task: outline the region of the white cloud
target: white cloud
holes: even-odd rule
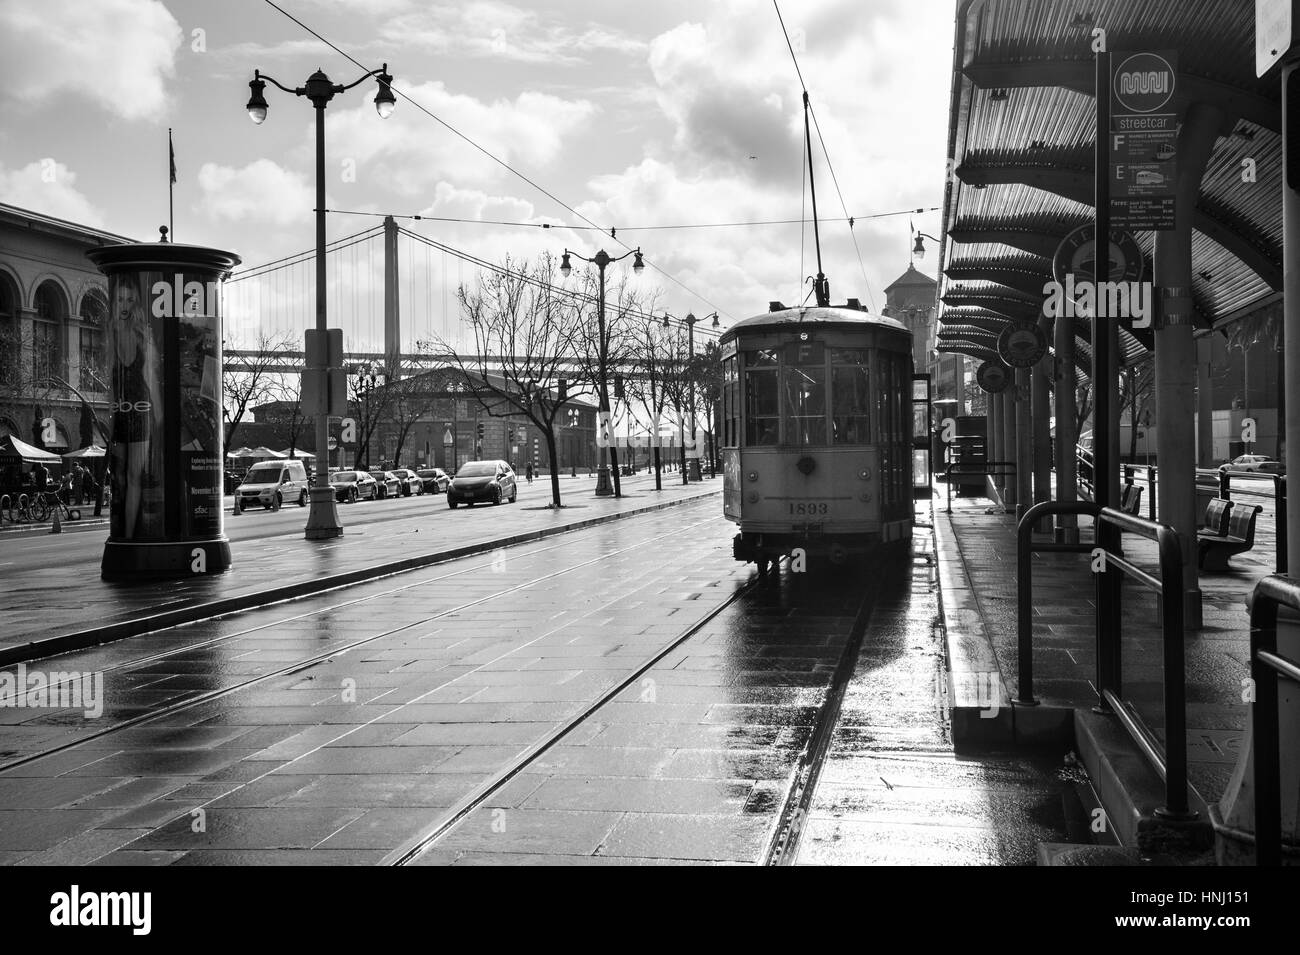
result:
[[[537,11],[494,0],[475,0],[469,3],[443,4],[394,18],[384,23],[379,36],[388,41],[426,49],[432,52],[529,63],[545,63],[551,65],[575,65],[586,61],[593,52],[610,51],[634,55],[644,52],[645,43],[609,28],[592,25],[576,28],[556,17],[545,18]]]
[[[0,201],[58,218],[93,227],[103,227],[103,215],[75,186],[77,176],[66,165],[47,158],[30,163],[23,167],[9,171],[0,163]]]
[[[198,204],[200,214],[240,224],[261,222],[284,226],[303,223],[309,220],[315,207],[314,186],[308,183],[298,174],[268,159],[258,159],[240,169],[206,162],[199,170],[198,179],[203,195]]]
[[[390,189],[403,196],[425,195],[440,179],[466,186],[485,186],[510,176],[503,168],[414,106],[409,96],[499,158],[528,174],[544,168],[558,156],[568,137],[584,126],[597,110],[588,100],[567,100],[544,93],[525,91],[512,100],[500,99],[489,102],[450,92],[439,82],[405,88],[398,84],[397,110],[385,121],[379,118],[370,102],[331,115],[327,136],[332,161],[356,160],[358,185]]]
[[[92,99],[123,118],[132,120],[162,117],[167,104],[166,81],[174,74],[176,53],[184,38],[183,30],[160,0],[44,0],[38,4],[19,0],[0,0],[0,30],[5,36],[5,53],[0,59],[0,89],[15,102],[40,103],[65,91]]]

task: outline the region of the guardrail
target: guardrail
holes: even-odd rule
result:
[[[981,461],[979,462],[954,462],[947,465],[944,472],[944,477],[947,489],[947,513],[952,514],[952,476],[964,474],[981,474],[987,476],[997,473],[1014,475],[1016,471],[1015,461],[995,461],[989,462]],[[993,472],[989,468],[1003,468],[1004,470]]]
[[[1256,584],[1250,599],[1251,640],[1250,645],[1251,676],[1255,692],[1255,700],[1251,712],[1253,736],[1256,860],[1257,866],[1280,866],[1282,860],[1280,739],[1278,701],[1278,683],[1282,678],[1300,684],[1300,664],[1277,653],[1277,622],[1279,605],[1300,611],[1300,583],[1288,577],[1273,575],[1262,579]]]
[[[1032,599],[1032,554],[1044,552],[1090,552],[1095,563],[1100,557],[1100,572],[1095,572],[1097,683],[1100,710],[1115,716],[1165,783],[1165,804],[1156,814],[1171,820],[1191,820],[1197,815],[1189,809],[1187,777],[1185,680],[1182,583],[1183,563],[1179,534],[1171,527],[1090,502],[1048,502],[1033,505],[1021,518],[1017,530],[1018,606],[1018,666],[1017,705],[1039,705],[1033,694]],[[1158,740],[1142,725],[1121,700],[1121,643],[1122,639],[1121,572],[1157,594],[1161,601],[1165,733],[1166,745],[1162,748]],[[1031,533],[1037,521],[1054,513],[1094,517],[1094,541],[1075,544],[1034,541]],[[1125,531],[1156,542],[1159,549],[1159,577],[1136,566],[1125,559],[1119,544]]]

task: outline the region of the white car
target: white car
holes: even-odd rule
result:
[[[1274,474],[1281,473],[1281,463],[1264,455],[1246,454],[1237,457],[1219,467],[1220,472],[1234,471],[1239,472],[1258,472]]]

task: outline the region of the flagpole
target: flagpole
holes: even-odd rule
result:
[[[172,127],[168,129],[169,138],[169,232],[171,241],[175,243],[174,222],[174,186],[176,179],[175,173],[174,150],[172,143]]]

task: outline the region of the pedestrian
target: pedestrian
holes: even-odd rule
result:
[[[86,473],[85,469],[78,463],[74,463],[72,474],[72,504],[79,507],[84,504]]]
[[[32,473],[33,489],[36,494],[41,494],[46,490],[49,477],[48,470],[43,463],[37,462],[32,469]]]
[[[533,483],[534,475],[534,469],[533,465],[530,461],[526,466],[526,475],[527,483],[531,485]]]

